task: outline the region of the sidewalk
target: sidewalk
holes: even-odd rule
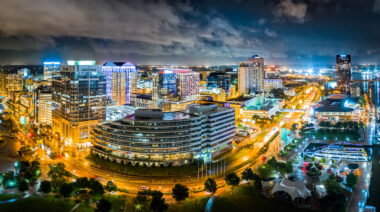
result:
[[[371,162],[365,162],[367,163],[362,163],[360,166],[361,173],[358,177],[358,182],[356,187],[352,195],[348,205],[347,212],[359,212],[363,211],[366,204],[366,200],[368,196],[369,190],[369,186],[371,173],[371,169],[372,167]]]

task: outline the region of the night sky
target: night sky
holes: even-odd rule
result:
[[[336,54],[344,53],[351,54],[353,63],[380,63],[380,0],[236,0],[232,1],[214,0],[185,1],[109,0],[0,0],[0,64],[40,64],[47,59],[95,59],[99,63],[109,60],[116,61],[130,61],[137,64],[186,64],[191,65],[234,64],[254,54],[262,55],[267,63],[286,64],[334,64]]]

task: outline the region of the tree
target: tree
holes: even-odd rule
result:
[[[260,177],[255,173],[253,175],[253,179],[255,184],[255,188],[259,191],[263,190],[262,189],[262,181]]]
[[[168,208],[168,204],[166,203],[164,198],[162,198],[163,196],[162,192],[158,191],[151,191],[150,194],[152,198],[151,201],[150,205],[150,209],[154,211],[155,212],[162,212],[167,210]]]
[[[18,190],[21,192],[25,192],[25,191],[29,190],[29,186],[27,182],[25,180],[21,180],[18,184]]]
[[[59,193],[64,197],[70,197],[73,192],[74,188],[73,189],[73,184],[71,183],[64,183],[60,186],[59,190]]]
[[[257,171],[258,171],[258,175],[261,176],[259,177],[265,179],[271,177],[273,173],[273,169],[269,166],[264,165],[260,167],[259,167]]]
[[[341,187],[340,183],[337,182],[336,179],[335,175],[331,174],[329,177],[324,183],[325,187],[326,187],[327,195],[323,198],[321,200],[322,205],[329,206],[330,211],[334,211],[341,212],[345,211],[346,199],[343,188]]]
[[[13,171],[9,171],[2,174],[2,183],[5,188],[12,188],[16,187],[16,184],[17,180],[15,176],[15,173]]]
[[[139,191],[137,195],[133,200],[133,201],[136,211],[141,211],[145,210],[146,206],[148,202],[148,197],[146,193],[147,192]]]
[[[38,190],[39,192],[43,194],[47,194],[51,192],[51,185],[50,181],[42,181]]]
[[[281,88],[275,88],[271,90],[270,93],[274,98],[284,99],[286,98],[286,94],[285,94],[283,89]]]
[[[102,198],[102,199],[99,200],[96,205],[96,211],[99,212],[109,212],[111,210],[112,206],[111,202],[110,202],[107,200]]]
[[[49,170],[48,175],[52,177],[53,178],[63,177],[67,177],[71,176],[71,172],[70,174],[65,168],[65,165],[62,163],[56,163],[58,164],[50,165],[50,172]]]
[[[295,122],[291,127],[291,129],[293,132],[297,130],[298,126],[297,122],[296,124]]]
[[[346,185],[351,188],[355,188],[355,187],[357,183],[357,176],[351,172],[351,173],[348,174],[346,178]]]
[[[249,181],[254,179],[254,174],[251,168],[246,168],[242,173],[241,179],[242,178],[244,180]]]
[[[105,193],[103,185],[97,180],[93,178],[92,177],[89,181],[89,187],[91,190],[91,194],[94,195],[103,195]]]
[[[240,179],[237,175],[237,174],[233,172],[231,173],[230,173],[225,176],[225,180],[227,184],[232,186],[236,186],[240,183]]]
[[[59,192],[59,190],[62,184],[66,183],[67,182],[64,178],[58,177],[54,177],[53,179],[52,177],[51,183],[52,189],[57,192]]]
[[[176,184],[172,189],[172,195],[174,199],[178,202],[179,202],[186,199],[188,196],[189,198],[189,190],[187,186],[179,184]]]
[[[113,192],[117,191],[117,187],[116,184],[115,185],[113,181],[108,181],[105,187],[104,186],[105,190],[107,190],[109,192]]]
[[[209,178],[205,181],[204,185],[204,189],[209,192],[213,194],[215,193],[217,189],[217,185],[215,180],[213,178]]]
[[[338,194],[343,193],[343,189],[340,184],[340,183],[337,182],[336,179],[335,175],[331,174],[328,179],[324,182],[325,187],[326,187],[327,194],[330,195],[334,196],[335,195],[340,195]]]
[[[90,184],[90,183],[87,177],[79,177],[81,178],[77,178],[74,184],[75,188],[89,188]]]

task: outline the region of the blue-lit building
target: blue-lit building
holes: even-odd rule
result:
[[[105,78],[102,73],[102,65],[96,65],[95,61],[68,61],[66,65],[62,65],[60,71],[53,74],[52,85],[52,111],[53,119],[52,123],[53,127],[53,132],[58,134],[67,145],[72,145],[78,147],[88,146],[90,130],[94,127],[106,120],[106,83]]]
[[[131,102],[132,79],[136,71],[136,67],[132,64],[128,62],[108,62],[103,65],[102,70],[103,74],[106,79],[106,95],[107,99],[114,102],[118,105],[123,105],[132,103]]]
[[[60,70],[61,62],[57,61],[47,61],[43,62],[43,68],[44,76],[44,80],[51,81],[52,77],[52,73],[57,72]]]
[[[351,81],[351,56],[349,55],[345,55],[341,54],[343,55],[336,55],[336,64],[337,82],[338,88],[342,89],[344,92],[348,92],[349,90],[349,85]]]
[[[210,88],[221,88],[227,93],[225,94],[230,94],[230,89],[232,81],[232,75],[226,73],[222,73],[214,72],[216,73],[211,73],[207,78],[207,87]]]

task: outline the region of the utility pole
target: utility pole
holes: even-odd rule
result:
[[[206,164],[206,179],[208,175],[208,173],[207,162]]]
[[[202,179],[203,177],[203,161],[202,164],[202,168],[201,166],[202,175]]]
[[[198,167],[197,171],[198,177],[199,180],[199,162],[197,163]]]

